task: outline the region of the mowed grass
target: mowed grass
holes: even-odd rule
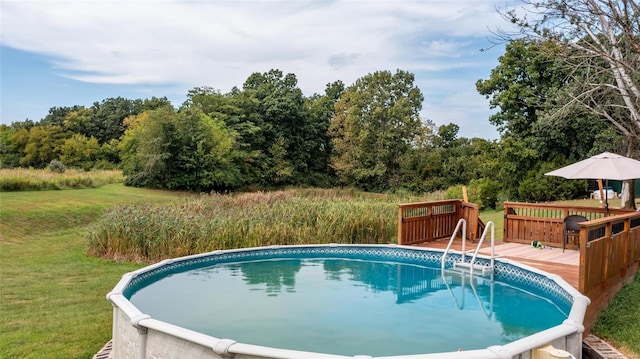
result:
[[[602,311],[592,330],[594,334],[609,341],[625,353],[631,358],[640,358],[640,273],[639,271],[632,282],[623,287],[606,309]]]
[[[482,221],[486,224],[490,221],[494,223],[494,227],[495,239],[496,242],[502,242],[503,238],[503,234],[504,222],[503,220],[504,216],[504,211],[501,209],[486,209],[488,210],[481,211],[479,216]],[[485,243],[489,243],[490,239],[490,231],[485,238]]]
[[[91,358],[111,337],[111,306],[104,297],[125,273],[141,266],[137,264],[101,260],[86,256],[87,225],[103,214],[106,208],[118,204],[142,202],[161,202],[177,200],[182,194],[125,187],[121,184],[112,184],[97,189],[27,192],[0,192],[0,358]]]

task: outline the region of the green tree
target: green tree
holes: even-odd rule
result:
[[[562,118],[547,115],[561,106],[558,101],[566,90],[567,80],[573,70],[567,66],[563,55],[565,49],[556,42],[527,39],[517,39],[509,42],[506,47],[505,54],[500,57],[498,66],[491,71],[490,79],[480,80],[476,83],[478,92],[490,98],[490,107],[500,109],[490,117],[490,122],[498,126],[502,134],[501,146],[504,150],[498,154],[503,165],[497,171],[497,176],[513,198],[521,198],[522,191],[518,191],[519,184],[525,177],[530,176],[528,169],[537,168],[538,161],[547,162],[557,159],[575,161],[585,158],[597,143],[615,142],[615,135],[605,139],[607,124],[593,119],[595,115],[580,108]]]
[[[92,108],[77,107],[75,110],[67,112],[62,125],[66,130],[82,135],[88,138],[93,136],[98,130],[96,125],[94,121],[94,112]]]
[[[143,112],[143,100],[130,100],[120,97],[115,98],[110,98],[106,99],[101,102],[95,102],[90,109],[92,113],[91,124],[91,132],[84,135],[88,137],[94,136],[100,144],[107,142],[113,139],[118,139],[123,135],[125,130],[124,121],[127,117],[137,115]]]
[[[236,166],[240,172],[240,181],[245,184],[260,183],[262,176],[262,166],[260,161],[265,160],[264,141],[257,123],[261,122],[256,109],[258,100],[235,88],[231,92],[224,94],[211,87],[197,87],[190,90],[187,96],[187,100],[183,103],[182,108],[197,108],[213,119],[223,121],[228,128],[235,133],[235,140]]]
[[[348,87],[335,106],[335,114],[329,129],[332,139],[334,153],[331,159],[331,164],[340,180],[343,184],[352,185],[368,190],[382,190],[398,188],[401,175],[400,171],[403,158],[412,146],[412,142],[422,129],[419,114],[424,96],[414,84],[414,75],[398,69],[394,75],[388,71],[380,71],[364,76]]]
[[[538,152],[530,147],[525,142],[509,136],[502,138],[499,144],[496,159],[501,164],[497,168],[494,175],[501,184],[510,199],[520,199],[518,190],[520,183],[527,175],[530,169],[535,168],[539,160]]]
[[[439,145],[446,148],[454,146],[455,143],[458,138],[459,126],[453,123],[447,125],[443,125],[438,128],[438,133]]]
[[[313,185],[330,186],[333,182],[333,171],[330,166],[330,157],[332,153],[332,147],[331,138],[329,135],[329,127],[332,119],[335,113],[335,104],[340,98],[345,90],[344,84],[340,80],[332,83],[327,84],[323,95],[316,94],[306,99],[305,104],[305,111],[309,117],[310,134],[307,143],[311,156],[308,166],[311,174],[308,182]]]
[[[110,142],[104,143],[100,146],[99,155],[98,153],[97,161],[94,165],[94,169],[113,169],[118,168],[121,162],[120,158],[119,147],[120,141],[113,138]]]
[[[77,111],[83,109],[83,106],[77,106],[65,107],[54,107],[50,108],[48,113],[38,124],[43,126],[47,125],[51,126],[55,125],[64,127],[64,123],[68,114],[72,112]]]
[[[499,142],[477,138],[458,138],[459,126],[453,123],[436,128],[433,123],[427,122],[423,134],[418,141],[414,141],[414,147],[411,151],[410,158],[411,164],[404,176],[404,182],[415,183],[410,188],[417,192],[427,191],[442,190],[455,185],[470,185],[474,181],[485,178],[497,181],[497,175],[500,164],[497,160]]]
[[[148,99],[144,99],[142,102],[142,109],[145,111],[149,110],[153,110],[164,107],[170,107],[172,106],[169,100],[165,97],[160,97],[160,98],[153,96],[152,98]]]
[[[18,129],[12,127],[4,124],[0,125],[0,126],[0,168],[11,168],[18,167],[20,158],[20,152],[17,146],[11,138],[18,132]]]
[[[234,133],[228,129],[223,121],[214,119],[195,109],[188,109],[177,112],[176,134],[177,150],[176,159],[172,169],[175,180],[175,189],[184,189],[196,191],[225,190],[239,186],[239,174],[237,169],[234,165]]]
[[[95,137],[88,138],[80,134],[76,133],[65,140],[60,149],[60,156],[59,160],[68,167],[74,167],[89,170],[93,168],[100,155],[100,145]]]
[[[55,125],[46,125],[44,126],[34,126],[27,131],[25,130],[18,131],[14,136],[15,143],[20,143],[24,145],[22,155],[19,161],[21,166],[39,168],[44,168],[53,160],[59,159],[62,145],[67,138],[71,137],[71,133],[64,130],[61,126]]]
[[[277,172],[283,174],[278,177],[280,184],[305,184],[312,181],[313,174],[310,170],[313,160],[313,144],[317,139],[316,127],[311,122],[312,118],[305,113],[305,99],[297,84],[297,77],[293,74],[284,74],[279,70],[271,70],[265,73],[254,73],[248,77],[243,86],[241,106],[245,112],[244,118],[260,130],[252,136],[251,149],[259,152],[260,156],[254,159],[260,167],[263,174]],[[282,160],[274,162],[268,158],[269,152],[276,149]],[[271,180],[274,176],[266,176],[262,178],[263,185],[272,185]],[[291,173],[287,178],[282,176],[287,173]],[[280,168],[273,168],[274,165],[284,167]],[[290,172],[288,166],[293,166]]]
[[[509,136],[520,140],[528,138],[534,135],[532,126],[538,119],[538,111],[543,110],[550,93],[564,84],[567,70],[564,66],[562,59],[553,55],[561,52],[553,42],[544,42],[520,40],[509,41],[506,47],[505,52],[499,59],[499,65],[492,69],[489,79],[476,81],[476,87],[479,93],[490,99],[490,109],[499,108],[499,111],[490,116],[489,121],[498,127],[502,135]]]
[[[577,108],[595,115],[590,122],[593,126],[600,121],[605,121],[627,140],[626,156],[640,158],[640,65],[640,7],[636,0],[523,0],[538,14],[523,17],[515,11],[507,11],[504,15],[509,22],[519,27],[518,37],[553,43],[562,51],[562,59],[569,70],[564,91],[559,92],[556,109],[548,112],[549,116],[571,121]],[[623,196],[623,207],[631,208],[635,206],[634,196],[626,192]],[[625,189],[633,189],[632,183],[626,183]],[[514,37],[506,34],[509,39]]]
[[[128,119],[125,124],[129,126],[120,144],[123,170],[128,185],[176,190],[202,191],[223,190],[238,186],[237,170],[233,164],[234,135],[222,121],[212,119],[196,108],[187,108],[177,112],[170,107],[165,106]]]

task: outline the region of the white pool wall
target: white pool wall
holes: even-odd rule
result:
[[[154,319],[139,311],[122,293],[131,280],[137,276],[168,264],[224,253],[248,251],[280,247],[271,247],[238,249],[212,252],[163,261],[124,275],[107,297],[113,306],[112,359],[180,358],[207,359],[229,358],[240,359],[344,359],[348,358],[363,359],[463,359],[530,359],[534,349],[550,344],[559,349],[565,350],[578,359],[582,358],[582,335],[584,331],[583,323],[589,299],[558,276],[506,259],[495,259],[547,277],[555,282],[573,297],[573,304],[567,319],[561,324],[505,345],[491,346],[485,349],[445,353],[376,357],[365,355],[345,356],[280,349],[235,342],[231,339],[217,338]],[[394,245],[310,245],[288,246],[286,248],[305,248],[329,246],[334,247],[339,246],[347,248],[371,247],[400,248],[421,251],[440,252],[432,249]],[[332,343],[326,343],[329,352]]]

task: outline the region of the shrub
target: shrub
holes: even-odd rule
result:
[[[567,164],[564,162],[556,161],[551,162],[543,163],[540,167],[530,170],[527,175],[518,187],[518,199],[522,201],[535,202],[542,202],[571,199],[576,198],[586,190],[586,180],[569,180],[561,177],[551,176],[545,176],[544,174]]]
[[[561,200],[572,199],[577,197],[586,190],[586,180],[570,180],[559,177],[543,175],[543,174],[563,166],[556,163],[545,163],[538,168],[529,171],[524,179],[520,184],[518,188],[518,196],[520,200],[533,202],[537,202]]]
[[[57,160],[53,160],[48,164],[47,169],[50,171],[56,173],[60,173],[60,174],[65,172],[67,168],[63,163]]]
[[[500,191],[500,186],[498,182],[487,178],[473,179],[467,187],[467,193],[469,202],[474,203],[479,205],[481,209],[486,208],[490,208],[495,209],[497,204]],[[456,186],[451,186],[447,189],[445,197],[447,199],[462,199],[463,197],[462,185],[454,185]]]
[[[456,185],[448,187],[445,193],[445,199],[462,199],[463,197],[462,185]]]
[[[498,201],[498,196],[500,192],[500,186],[498,182],[494,180],[487,178],[483,178],[476,180],[472,180],[469,186],[470,188],[470,201],[479,204],[481,209],[488,208],[495,209]]]

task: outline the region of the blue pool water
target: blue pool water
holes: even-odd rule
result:
[[[219,338],[228,338],[240,342],[279,348],[347,355],[365,355],[380,356],[431,353],[478,349],[510,342],[562,323],[567,318],[568,306],[550,301],[544,291],[537,293],[537,286],[514,282],[511,275],[498,270],[495,278],[464,275],[448,270],[441,272],[438,265],[411,260],[396,261],[352,258],[268,257],[261,258],[229,259],[181,268],[140,279],[126,295],[140,311],[157,319]]]

